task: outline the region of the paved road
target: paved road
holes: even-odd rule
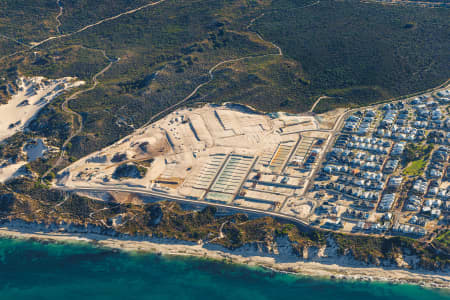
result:
[[[308,192],[315,177],[320,169],[323,162],[326,158],[326,154],[329,152],[331,147],[333,146],[335,137],[340,131],[344,122],[345,118],[355,110],[347,110],[340,115],[336,121],[334,127],[330,130],[327,131],[331,133],[328,139],[324,148],[323,153],[319,161],[317,161],[316,167],[312,172],[309,178],[305,188],[304,190],[304,194]]]
[[[177,196],[170,195],[163,193],[151,191],[141,188],[117,187],[67,187],[57,186],[54,188],[68,192],[126,192],[140,195],[153,197],[159,200],[176,201],[182,203],[197,205],[214,206],[214,207],[246,213],[252,213],[282,219],[299,225],[304,229],[316,230],[319,229],[323,231],[334,232],[334,230],[312,226],[303,220],[287,214],[282,213],[249,208],[203,201],[197,200],[192,200]],[[377,234],[356,233],[348,232],[347,235],[361,236],[365,236],[369,235],[374,236],[382,236]],[[390,239],[390,236],[383,236]]]
[[[273,217],[280,218],[296,223],[302,226],[310,227],[308,223],[298,218],[282,213],[236,206],[224,204],[215,203],[204,201],[187,199],[183,197],[179,196],[171,195],[165,193],[152,191],[141,188],[133,187],[87,187],[83,186],[73,187],[55,186],[55,188],[61,190],[69,192],[125,192],[138,194],[146,196],[154,197],[158,199],[164,200],[181,202],[182,203],[207,205],[230,210],[240,211],[246,213],[253,213],[271,216]]]

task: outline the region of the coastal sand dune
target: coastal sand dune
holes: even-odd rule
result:
[[[0,141],[15,134],[17,132],[23,130],[39,111],[53,99],[64,91],[78,86],[85,83],[82,81],[77,81],[73,78],[68,77],[57,79],[48,80],[43,77],[31,77],[33,78],[20,77],[17,82],[18,88],[18,92],[12,96],[10,100],[5,104],[0,105]]]
[[[56,97],[66,90],[85,84],[85,81],[78,81],[74,78],[70,77],[66,77],[57,79],[47,79],[43,77],[20,77],[17,81],[17,92],[12,95],[6,104],[0,104],[0,142],[12,136],[18,132],[23,131],[35,117],[40,110]],[[15,163],[2,161],[0,164],[0,184],[21,174],[20,170],[27,162],[21,161]],[[32,161],[40,153],[29,153]],[[45,145],[41,145],[41,152]]]
[[[99,246],[126,251],[133,251],[155,253],[163,255],[184,256],[194,256],[253,266],[259,266],[278,271],[311,276],[351,280],[372,281],[379,281],[395,283],[406,283],[438,288],[450,289],[450,274],[444,274],[421,272],[415,272],[407,270],[390,268],[366,267],[362,265],[344,266],[338,263],[339,259],[334,263],[323,263],[316,261],[305,261],[287,253],[269,254],[247,247],[233,251],[224,248],[218,245],[209,245],[173,240],[150,238],[145,240],[113,238],[108,236],[88,233],[76,234],[39,232],[29,231],[25,228],[18,228],[0,227],[0,237],[20,238],[56,242],[83,242],[94,243]]]

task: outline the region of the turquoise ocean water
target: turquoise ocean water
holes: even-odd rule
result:
[[[304,300],[341,299],[345,300],[360,299],[366,300],[407,299],[428,299],[433,300],[450,299],[450,293],[407,285],[396,285],[381,283],[369,283],[323,280],[277,273],[256,268],[252,268],[193,258],[169,258],[156,255],[123,253],[81,244],[44,244],[39,242],[8,239],[0,239],[0,300],[9,299],[22,300],[56,299],[60,300],[81,299],[249,299],[300,299]]]

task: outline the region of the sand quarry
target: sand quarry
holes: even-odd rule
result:
[[[289,173],[288,162],[294,156],[302,134],[309,135],[319,129],[320,125],[313,115],[292,115],[281,113],[267,115],[254,112],[245,107],[232,105],[218,106],[207,105],[200,108],[189,108],[177,110],[164,118],[139,130],[110,146],[79,160],[59,173],[56,185],[70,188],[92,187],[120,187],[144,189],[188,198],[228,204],[242,205],[262,209],[270,209],[281,203],[288,197],[294,195],[300,187],[300,179],[283,175]],[[134,171],[119,178],[114,175],[118,167],[125,164],[147,169],[146,174],[138,177]],[[260,174],[281,185],[277,191],[275,187],[260,185],[247,187],[251,176],[259,176]]]

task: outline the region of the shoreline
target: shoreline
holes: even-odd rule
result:
[[[236,264],[259,267],[281,273],[319,278],[355,281],[378,282],[397,284],[407,284],[418,285],[423,287],[450,290],[450,274],[426,272],[414,272],[402,269],[386,269],[379,267],[353,266],[343,266],[336,264],[327,264],[319,262],[300,260],[294,261],[288,259],[278,262],[283,256],[258,253],[244,250],[229,250],[219,245],[209,245],[207,250],[203,245],[184,241],[152,238],[147,240],[139,239],[125,239],[115,238],[103,235],[88,233],[77,234],[36,232],[0,227],[0,237],[17,239],[34,240],[45,242],[67,243],[72,242],[83,242],[113,250],[120,250],[126,252],[150,253],[167,256],[188,256],[216,260]]]

